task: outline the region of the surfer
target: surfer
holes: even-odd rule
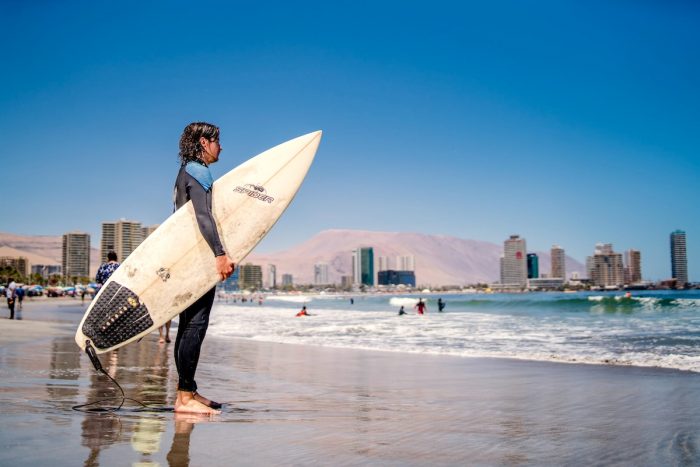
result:
[[[423,299],[419,299],[419,300],[415,306],[419,315],[423,315],[427,308],[426,304],[421,300]]]
[[[302,310],[299,311],[296,315],[296,317],[309,316],[310,316],[307,311],[306,306],[303,306]]]
[[[437,303],[439,312],[443,312],[443,311],[445,307],[445,302],[443,302],[441,298],[438,298],[438,302]]]
[[[215,267],[222,281],[228,278],[233,272],[235,265],[223,248],[212,213],[212,189],[213,179],[208,166],[218,161],[222,149],[219,141],[220,129],[214,125],[202,122],[196,122],[188,125],[184,130],[179,143],[179,156],[181,164],[175,184],[175,210],[192,201],[199,229],[213,253]],[[194,379],[201,348],[209,323],[209,316],[215,296],[215,286],[180,314],[179,323],[174,352],[176,365],[179,376],[175,412],[208,413],[217,413],[221,405],[202,396],[197,391],[198,387]]]
[[[405,315],[406,313],[404,309],[404,306],[401,306],[399,311],[398,314],[400,316]]]

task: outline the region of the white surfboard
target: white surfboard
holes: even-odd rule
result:
[[[214,286],[221,279],[215,268],[214,255],[199,230],[192,203],[188,202],[174,213],[129,255],[100,290],[83,317],[75,337],[77,344],[84,350],[88,341],[97,353],[103,353],[120,347],[143,337],[176,316]],[[291,140],[266,151],[235,168],[214,182],[212,189],[212,208],[222,243],[228,255],[238,265],[268,232],[289,205],[303,181],[314,158],[322,133],[318,131]]]

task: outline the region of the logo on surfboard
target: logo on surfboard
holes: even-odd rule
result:
[[[258,184],[249,183],[242,186],[236,186],[233,191],[237,193],[241,193],[257,199],[263,202],[271,203],[274,201],[274,197],[272,197],[266,194],[266,190],[263,186]]]

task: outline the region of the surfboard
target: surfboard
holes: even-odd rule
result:
[[[119,348],[150,333],[180,313],[214,286],[221,279],[215,268],[214,255],[199,230],[192,203],[188,202],[169,217],[126,258],[99,291],[87,310],[76,332],[75,341],[84,351],[88,343],[98,354]],[[238,265],[270,230],[289,205],[300,187],[312,163],[322,136],[322,131],[316,131],[285,142],[248,160],[216,180],[212,187],[212,210],[223,246],[231,259]]]

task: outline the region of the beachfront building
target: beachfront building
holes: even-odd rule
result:
[[[270,289],[274,289],[277,287],[276,272],[276,265],[272,264],[268,264],[268,286]]]
[[[353,251],[352,260],[352,267],[353,271],[354,285],[361,285],[374,286],[374,253],[372,247],[361,247]]]
[[[101,251],[101,263],[107,262],[107,255],[110,251],[114,251],[117,255],[117,261],[121,263],[138,247],[143,240],[143,230],[140,222],[132,221],[123,219],[113,222],[102,222],[102,228]]]
[[[344,275],[342,276],[341,277],[341,288],[345,289],[349,289],[352,288],[353,280],[353,276],[348,275]]]
[[[391,258],[387,256],[379,256],[377,259],[377,271],[384,271],[388,270],[393,269],[392,258]]]
[[[263,278],[261,265],[256,265],[249,263],[240,266],[238,285],[240,289],[263,289],[262,276]]]
[[[566,257],[564,249],[558,245],[553,245],[550,251],[551,263],[550,278],[560,278],[564,281],[566,281],[566,276],[565,259]]]
[[[415,255],[397,255],[396,260],[395,269],[401,271],[415,271]]]
[[[504,252],[500,262],[500,283],[502,287],[524,288],[527,284],[527,270],[526,247],[526,242],[524,238],[520,238],[519,235],[511,235],[504,243]]]
[[[45,264],[31,264],[31,273],[40,275],[42,278],[47,279],[54,275],[62,275],[62,269],[61,265]]]
[[[62,240],[62,270],[65,278],[89,277],[90,255],[90,234],[79,232],[71,232],[63,235]]]
[[[16,270],[23,276],[27,276],[30,269],[29,263],[27,258],[22,256],[2,256],[0,259],[0,268],[11,268]]]
[[[624,252],[624,268],[625,284],[632,284],[642,282],[641,263],[641,252],[638,250],[630,249]]]
[[[686,242],[686,232],[681,230],[677,230],[671,233],[670,239],[672,274],[672,278],[676,280],[679,285],[683,286],[689,282],[688,277]]]
[[[527,279],[539,278],[539,264],[538,255],[534,253],[528,253],[527,256]]]
[[[314,265],[314,285],[329,285],[329,265],[326,263],[318,263]]]
[[[540,277],[542,278],[533,278],[528,280],[528,289],[533,291],[537,290],[541,291],[548,290],[558,290],[562,288],[564,284],[564,280],[560,278]]]
[[[412,287],[416,286],[415,271],[383,270],[385,271],[379,271],[378,276],[378,285],[404,285]]]
[[[282,274],[282,286],[289,286],[289,287],[293,286],[293,278],[292,274]]]
[[[622,254],[614,252],[612,244],[606,244],[600,243],[596,245],[594,255],[587,262],[590,266],[589,276],[593,285],[600,287],[616,288],[624,285],[624,271]]]
[[[150,226],[145,226],[141,228],[142,234],[142,239],[144,240],[154,232],[159,226],[159,224],[155,224]]]

